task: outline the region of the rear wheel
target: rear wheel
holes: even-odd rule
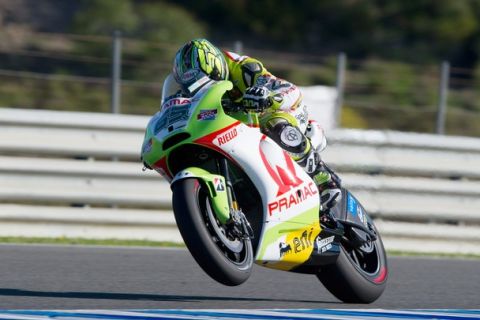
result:
[[[362,246],[358,247],[353,246],[348,238],[348,228],[346,231],[346,237],[341,244],[341,251],[335,264],[326,266],[321,269],[317,276],[322,283],[334,296],[343,301],[349,303],[370,303],[376,300],[384,291],[388,274],[387,262],[385,250],[381,238],[370,218],[369,225],[376,235],[376,240],[371,240]]]
[[[212,209],[206,188],[198,179],[184,179],[173,183],[173,209],[178,228],[187,247],[194,258],[204,271],[215,280],[225,285],[233,286],[241,284],[249,278],[253,263],[253,251],[250,239],[234,236],[224,226],[220,224]]]

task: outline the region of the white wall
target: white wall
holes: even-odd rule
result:
[[[323,86],[312,86],[310,87],[301,87],[300,89],[302,90],[304,103],[307,105],[310,116],[312,118],[321,124],[322,126],[327,132],[334,128],[334,111],[335,101],[337,96],[337,92],[335,88],[331,87]]]

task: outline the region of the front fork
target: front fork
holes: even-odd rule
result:
[[[228,201],[230,205],[230,209],[237,210],[238,210],[238,204],[236,200],[232,182],[231,181],[228,165],[228,163],[227,159],[222,157],[217,162],[219,169],[220,174],[225,178],[225,181],[227,192]]]
[[[233,187],[229,171],[229,165],[227,159],[222,157],[217,161],[220,174],[225,178],[225,183],[227,191],[228,202],[230,206],[230,218],[227,222],[226,226],[229,228],[233,235],[243,238],[248,238],[253,239],[254,235],[253,230],[241,209],[239,208],[238,204]]]

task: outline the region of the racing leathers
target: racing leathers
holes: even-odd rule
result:
[[[326,140],[323,130],[316,121],[308,119],[308,112],[306,107],[302,102],[302,95],[299,89],[294,85],[269,73],[258,60],[247,56],[241,56],[234,53],[225,51],[224,55],[229,69],[229,79],[235,87],[228,94],[233,103],[242,104],[244,108],[258,112],[260,123],[260,130],[278,144],[312,177],[320,191],[321,212],[326,212],[341,199],[340,180],[336,174],[322,162],[319,154],[326,146]]]

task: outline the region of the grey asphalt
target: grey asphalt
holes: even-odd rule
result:
[[[325,290],[315,276],[271,270],[255,266],[251,278],[243,285],[236,287],[226,287],[210,279],[194,262],[187,250],[180,249],[100,247],[21,245],[0,245],[0,309],[138,309],[233,308],[385,308],[393,309],[406,308],[480,308],[480,260],[467,260],[389,257],[390,276],[387,289],[379,300],[369,305],[342,304]]]

